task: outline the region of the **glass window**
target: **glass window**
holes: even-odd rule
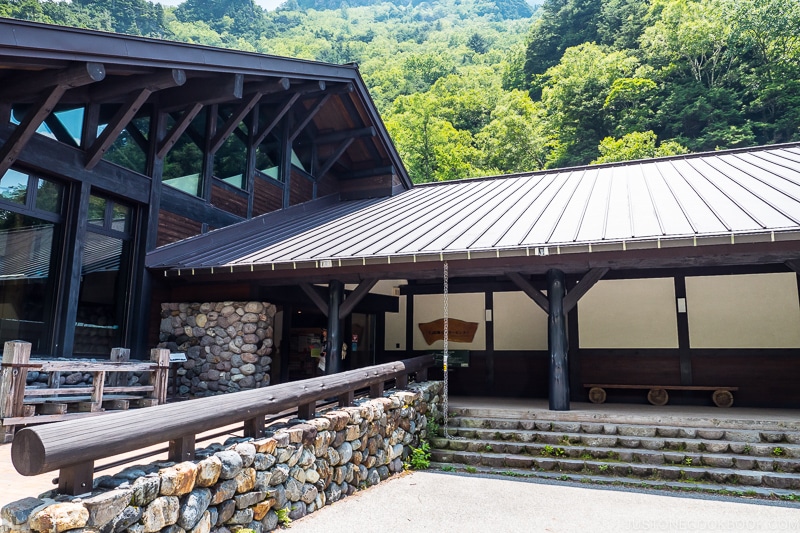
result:
[[[81,278],[76,325],[74,351],[79,354],[107,355],[113,347],[121,345],[127,288],[130,271],[132,242],[128,231],[131,225],[132,213],[131,207],[110,199],[92,195],[90,199],[90,223],[88,227],[81,268]]]
[[[62,205],[63,187],[61,184],[41,178],[37,178],[37,185],[35,208],[53,213],[60,213]]]
[[[274,134],[270,134],[265,139],[256,149],[256,169],[261,173],[273,179],[280,181],[282,176],[279,171],[280,159],[280,141]]]
[[[103,159],[142,174],[146,174],[147,166],[146,144],[149,132],[150,120],[148,116],[135,118],[126,126],[103,155]],[[97,134],[100,135],[113,115],[113,113],[108,114],[101,111],[101,117],[106,118],[106,122],[100,124]],[[102,108],[110,107],[115,111],[118,106],[102,106]]]
[[[203,153],[200,147],[205,137],[205,113],[200,113],[168,153],[164,160],[163,183],[198,197],[202,194],[202,182],[201,177],[203,166]],[[167,120],[169,130],[173,127],[175,122],[174,117],[170,116]]]
[[[83,128],[84,116],[85,112],[84,107],[64,106],[58,106],[40,125],[36,131],[40,134],[59,141],[76,147],[80,145]],[[14,105],[12,111],[11,122],[18,125],[25,117],[30,108],[30,105]]]
[[[31,342],[33,353],[40,353],[49,349],[47,342],[49,334],[45,325],[55,291],[51,290],[51,264],[56,247],[54,241],[58,224],[0,209],[0,342],[19,339]]]
[[[247,158],[247,134],[243,124],[240,124],[226,140],[214,156],[214,176],[234,186],[242,189],[246,188],[245,174]]]
[[[100,226],[105,226],[105,215],[107,204],[106,199],[92,195],[90,198],[88,213],[88,220],[89,224]]]
[[[25,173],[10,169],[0,178],[0,198],[6,200],[24,205],[27,200],[27,189],[29,176]]]

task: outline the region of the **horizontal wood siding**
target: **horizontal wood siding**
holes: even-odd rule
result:
[[[502,397],[548,398],[549,368],[549,353],[542,351],[535,352],[495,352],[492,358],[493,366],[492,395]]]
[[[632,350],[581,350],[579,358],[580,362],[580,382],[576,388],[582,392],[581,398],[572,398],[573,401],[587,401],[586,390],[581,387],[585,383],[596,383],[646,385],[652,384],[681,385],[680,358],[678,350]],[[647,403],[647,390],[607,390],[608,402]],[[695,404],[699,402],[680,398],[687,395],[670,392],[670,403],[684,403]]]
[[[248,200],[245,194],[240,195],[221,186],[213,183],[211,194],[211,203],[215,206],[228,212],[245,218],[247,214],[247,206]]]
[[[309,201],[313,199],[313,185],[312,181],[303,175],[293,172],[291,177],[290,194],[290,205],[294,205]]]
[[[321,197],[336,193],[340,191],[340,186],[339,182],[334,175],[328,173],[317,183],[317,197]]]
[[[771,407],[800,407],[800,350],[693,350],[692,359],[693,382],[697,385],[739,386],[739,391],[734,392],[734,406]]]
[[[162,246],[180,240],[196,235],[200,234],[202,226],[200,222],[192,220],[165,210],[160,210],[158,220],[158,231],[157,246]]]
[[[271,180],[256,178],[255,181],[253,205],[253,216],[258,216],[267,213],[282,209],[282,200],[283,190],[278,183]]]

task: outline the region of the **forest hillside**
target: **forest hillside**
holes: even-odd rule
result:
[[[31,20],[338,63],[356,62],[414,182],[443,180],[800,140],[800,0],[549,0],[528,3],[523,0],[288,0],[275,10],[267,11],[251,0],[187,0],[173,7],[143,0],[0,0],[0,16]]]

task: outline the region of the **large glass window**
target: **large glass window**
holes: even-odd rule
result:
[[[142,174],[146,173],[147,154],[146,154],[150,122],[149,116],[144,115],[133,119],[127,124],[104,154],[103,159]],[[98,127],[97,136],[101,134],[120,106],[107,104],[100,107],[100,122]]]
[[[0,342],[19,339],[31,342],[33,353],[44,353],[50,349],[49,343],[51,336],[48,331],[55,297],[54,266],[60,245],[63,186],[58,183],[12,169],[0,178]]]
[[[199,113],[187,129],[180,137],[165,158],[163,173],[163,183],[198,197],[202,194],[202,181],[201,177],[203,166],[203,153],[201,148],[204,142],[206,121],[204,113]],[[177,116],[170,115],[167,119],[168,130],[174,126]]]
[[[108,198],[92,195],[90,199],[89,218],[81,271],[81,278],[75,334],[74,352],[80,354],[107,355],[114,346],[121,346],[125,311],[126,294],[130,275],[131,259],[131,237],[130,232],[132,211],[130,207]]]
[[[214,156],[214,176],[238,188],[245,189],[246,185],[245,175],[247,159],[247,145],[248,135],[244,124],[240,123],[227,138]],[[219,108],[219,123],[223,124],[232,115],[235,106],[220,106]]]
[[[83,128],[84,116],[85,112],[84,107],[80,106],[59,105],[43,122],[37,129],[37,133],[76,147],[80,145]],[[12,110],[11,122],[18,125],[25,117],[31,106],[27,105],[15,105]]]

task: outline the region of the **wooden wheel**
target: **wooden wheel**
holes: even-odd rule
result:
[[[606,393],[604,389],[599,387],[592,387],[589,391],[589,398],[592,403],[600,404],[605,402],[606,398]]]
[[[712,394],[713,401],[717,407],[731,407],[733,404],[733,396],[731,392],[726,390],[717,390]]]
[[[647,397],[649,402],[654,405],[661,406],[665,405],[669,399],[669,395],[665,389],[657,388],[652,388],[648,393]]]

